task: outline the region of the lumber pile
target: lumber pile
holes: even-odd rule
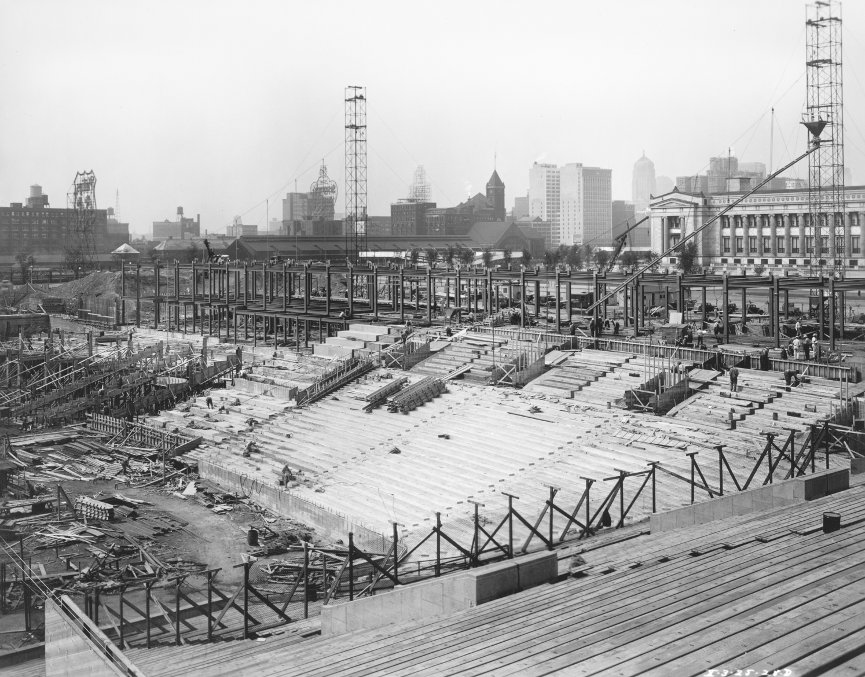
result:
[[[438,396],[446,391],[446,387],[440,379],[432,377],[427,377],[407,388],[389,402],[388,406],[389,412],[398,412],[406,414]]]
[[[75,508],[76,514],[85,518],[93,518],[103,520],[110,520],[114,518],[114,507],[110,504],[85,496],[80,496],[76,499]]]

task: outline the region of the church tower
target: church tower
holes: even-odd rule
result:
[[[486,185],[486,196],[488,201],[493,208],[495,219],[503,222],[506,216],[505,199],[505,186],[495,170]]]

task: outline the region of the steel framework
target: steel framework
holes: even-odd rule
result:
[[[92,268],[96,254],[95,249],[94,233],[97,207],[95,190],[96,180],[95,174],[92,170],[77,172],[71,189],[67,197],[72,220],[70,237],[66,255],[67,262],[73,269],[80,268]]]
[[[818,274],[825,268],[843,275],[847,247],[845,240],[843,110],[842,51],[842,23],[840,13],[840,3],[836,0],[818,0],[806,6],[806,68],[807,82],[806,123],[825,122],[825,128],[819,139],[817,150],[809,156],[809,220],[806,231],[806,250],[809,255],[811,271]]]
[[[345,217],[346,255],[350,262],[357,262],[361,252],[366,251],[367,221],[367,141],[366,88],[361,86],[347,86],[345,90]]]

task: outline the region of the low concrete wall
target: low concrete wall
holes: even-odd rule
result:
[[[448,615],[554,580],[559,572],[556,552],[540,552],[420,583],[397,587],[392,591],[343,603],[324,606],[321,610],[321,631],[323,636],[338,635],[359,630],[376,628],[391,624]]]
[[[728,494],[725,496],[661,513],[650,515],[650,529],[652,533],[677,529],[740,515],[769,510],[818,498],[849,488],[849,469],[819,471],[814,474],[774,483],[745,491]]]
[[[234,387],[239,390],[253,394],[263,394],[288,401],[294,399],[298,390],[297,387],[289,387],[267,384],[240,378],[236,378]]]
[[[279,514],[297,520],[315,528],[321,534],[329,538],[347,540],[348,533],[354,533],[355,544],[361,549],[371,553],[385,553],[392,545],[392,541],[383,535],[360,524],[351,521],[348,517],[295,495],[276,486],[264,484],[259,480],[242,475],[218,465],[206,459],[200,459],[198,464],[200,476],[204,479],[216,483],[229,492],[249,496],[254,502]]]
[[[115,646],[114,650],[118,659],[124,666],[123,670],[117,667],[93,642],[82,629],[63,613],[54,602],[46,599],[45,614],[45,677],[77,677],[84,675],[91,677],[114,677],[118,675],[144,675],[130,664]],[[90,620],[78,611],[81,623],[107,646],[112,644]],[[65,603],[78,610],[68,598],[64,598]]]

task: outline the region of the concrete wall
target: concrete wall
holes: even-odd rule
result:
[[[822,497],[849,488],[849,469],[819,471],[811,475],[778,482],[745,491],[732,493],[718,498],[662,513],[653,514],[650,518],[650,529],[652,533],[671,530],[735,516],[765,511]]]
[[[234,387],[239,390],[253,394],[264,394],[287,401],[294,399],[298,390],[297,387],[289,387],[267,384],[240,378],[236,378]]]
[[[248,496],[258,504],[284,516],[292,518],[309,525],[328,538],[347,540],[348,533],[354,533],[354,540],[358,548],[374,553],[385,553],[392,545],[392,541],[383,535],[360,524],[351,521],[347,516],[334,512],[276,486],[263,484],[260,480],[236,473],[205,459],[198,462],[200,477],[216,483],[229,492]]]
[[[324,606],[321,611],[321,628],[323,636],[337,635],[364,629],[378,628],[386,625],[447,615],[539,585],[553,581],[559,572],[556,552],[540,552],[427,581],[404,586],[398,586],[392,591],[343,603]]]
[[[96,647],[79,626],[75,623],[52,601],[46,599],[45,614],[45,677],[78,677],[85,674],[89,677],[112,677],[129,674],[144,674],[133,669],[131,673],[120,669],[100,650]],[[110,644],[109,640],[86,618],[68,598],[63,599],[77,612],[81,622],[87,626],[90,632],[99,635],[103,642]],[[120,651],[114,647],[116,654],[121,657]],[[127,660],[126,665],[131,667]]]

